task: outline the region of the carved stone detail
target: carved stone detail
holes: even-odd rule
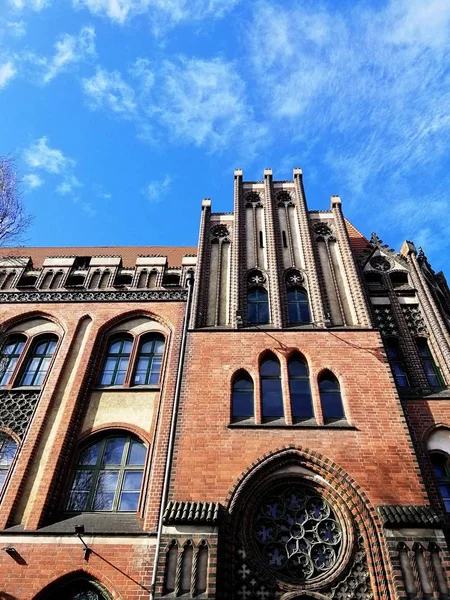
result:
[[[187,301],[187,290],[165,291],[164,290],[156,291],[87,291],[65,292],[6,292],[0,293],[0,303],[30,303],[61,302],[65,303],[72,302],[116,302],[169,301]]]
[[[322,222],[318,222],[320,223],[316,223],[313,227],[315,233],[322,238],[326,238],[332,235],[332,230],[328,223]]]
[[[417,336],[427,334],[427,329],[421,312],[419,306],[415,305],[402,305],[401,307],[405,320],[410,331],[412,335]]]
[[[24,434],[31,419],[39,397],[39,391],[25,391],[5,390],[0,392],[0,425],[11,430],[23,439]]]
[[[212,238],[219,239],[221,239],[228,238],[230,234],[228,227],[224,224],[217,224],[213,226],[212,226],[210,230],[210,234]]]
[[[392,263],[386,257],[378,255],[369,260],[371,266],[376,270],[384,272],[389,271],[392,267]]]
[[[391,306],[374,306],[374,313],[376,322],[376,326],[381,330],[382,335],[386,335],[398,336],[398,326],[395,318],[390,307]]]

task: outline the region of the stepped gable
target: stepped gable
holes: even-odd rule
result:
[[[182,246],[96,246],[88,247],[25,247],[3,248],[3,256],[12,257],[21,257],[26,256],[32,259],[33,267],[37,269],[41,268],[45,259],[49,257],[72,256],[122,256],[123,268],[130,268],[135,266],[137,257],[150,255],[167,257],[169,267],[177,267],[181,266],[183,257],[187,255],[197,255],[197,246],[186,247]]]

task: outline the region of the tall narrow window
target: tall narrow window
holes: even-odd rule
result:
[[[255,417],[254,416],[254,387],[252,378],[245,372],[240,372],[234,380],[232,388],[232,421],[238,421]]]
[[[283,247],[286,248],[288,247],[287,240],[286,232],[283,229],[282,234]]]
[[[15,441],[4,433],[0,431],[0,492],[2,488],[5,481],[13,460],[17,447],[17,445]]]
[[[300,288],[292,288],[287,290],[288,313],[290,324],[294,324],[311,323],[308,299],[306,292]]]
[[[6,386],[11,382],[11,378],[17,363],[25,346],[26,339],[22,336],[14,336],[8,339],[2,351],[2,357],[0,361],[0,386]]]
[[[119,385],[123,385],[126,376],[132,345],[132,340],[131,336],[122,336],[111,341],[109,345],[99,384],[102,386]]]
[[[398,340],[394,338],[387,338],[386,343],[387,354],[389,359],[396,383],[397,383],[398,387],[408,387],[409,383],[408,379],[402,358],[398,345]]]
[[[260,248],[264,248],[263,233],[262,231],[259,231],[259,242]]]
[[[164,347],[164,338],[162,335],[154,334],[144,338],[141,343],[139,348],[137,364],[133,380],[133,385],[157,385],[159,381],[161,367]]]
[[[329,371],[325,371],[319,378],[319,387],[323,416],[325,421],[330,420],[340,419],[345,416],[342,401],[339,382],[335,376]]]
[[[438,387],[443,386],[443,381],[438,368],[434,361],[433,357],[428,346],[427,340],[424,338],[418,338],[416,341],[421,359],[425,370],[428,381],[431,387]]]
[[[49,336],[43,338],[41,337],[34,341],[31,347],[30,353],[27,357],[24,369],[21,376],[19,385],[28,386],[40,386],[45,376],[51,361],[57,342],[56,336]]]
[[[270,353],[265,356],[260,367],[261,383],[262,411],[263,420],[268,421],[284,417],[283,400],[282,393],[280,363],[274,354]]]
[[[257,287],[250,290],[247,297],[247,320],[249,324],[267,324],[269,321],[268,293],[263,287]]]
[[[433,452],[430,456],[433,468],[434,474],[436,478],[439,489],[446,511],[450,513],[450,466],[448,456],[438,452]]]
[[[296,421],[313,417],[312,402],[308,367],[306,362],[300,355],[296,354],[291,357],[288,364],[289,382],[291,405],[293,419]]]
[[[71,485],[67,506],[67,511],[136,511],[138,506],[146,454],[146,448],[141,441],[131,436],[108,436],[86,447],[80,454]]]

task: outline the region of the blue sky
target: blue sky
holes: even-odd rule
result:
[[[450,3],[446,0],[334,1],[264,0],[0,0],[0,154],[17,154],[26,203],[35,218],[26,240],[28,245],[196,245],[201,198],[212,197],[214,211],[232,211],[233,168],[243,168],[245,180],[260,180],[265,167],[272,167],[275,179],[291,179],[294,166],[302,166],[310,209],[328,209],[330,194],[341,194],[345,215],[367,236],[373,231],[398,250],[405,237],[423,246],[435,269],[447,269],[450,244],[450,167],[448,143],[450,131]]]

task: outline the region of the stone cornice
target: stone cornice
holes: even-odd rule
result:
[[[187,290],[183,289],[177,290],[127,290],[93,291],[95,290],[65,291],[4,292],[0,293],[0,303],[8,304],[13,303],[59,303],[82,302],[147,302],[151,301],[155,302],[174,301],[183,302],[187,300]]]

